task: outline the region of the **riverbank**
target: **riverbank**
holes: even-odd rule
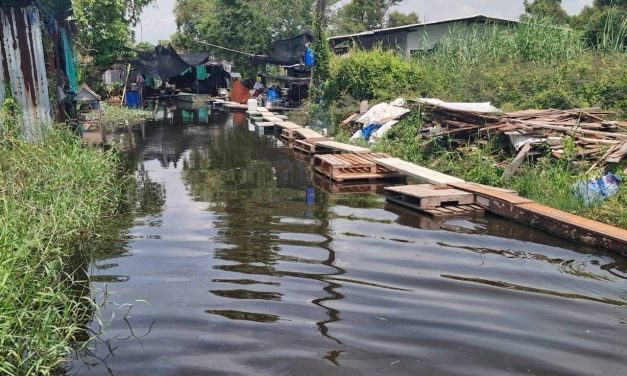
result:
[[[419,165],[472,182],[515,190],[522,196],[548,206],[621,228],[627,228],[627,186],[621,185],[618,193],[596,206],[587,206],[573,194],[573,186],[578,180],[586,179],[590,176],[587,172],[590,164],[582,163],[575,164],[570,160],[558,160],[547,157],[537,162],[525,161],[512,178],[503,178],[503,171],[515,157],[509,154],[498,139],[483,140],[464,148],[451,149],[432,140],[419,139],[417,135],[422,125],[420,113],[416,110],[402,120],[379,142],[369,146],[374,152],[383,152]],[[349,142],[350,132],[340,131],[334,136],[342,142]],[[614,166],[613,173],[627,179],[624,162],[622,166]]]
[[[83,265],[76,265],[73,244],[80,240],[89,238],[95,234],[99,221],[115,213],[121,200],[121,185],[118,173],[119,160],[116,152],[84,148],[75,136],[63,130],[51,130],[41,143],[31,144],[5,134],[0,145],[0,240],[0,351],[0,374],[23,375],[29,374],[46,375],[55,373],[70,350],[69,345],[84,329],[80,326],[89,308],[89,292],[76,287],[87,281],[81,274]]]

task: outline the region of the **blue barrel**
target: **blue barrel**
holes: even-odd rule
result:
[[[126,92],[126,103],[127,107],[132,108],[139,108],[140,106],[140,94],[138,90],[130,90]]]

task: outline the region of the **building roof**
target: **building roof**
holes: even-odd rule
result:
[[[338,40],[380,34],[389,33],[404,30],[408,31],[408,32],[416,30],[421,27],[448,23],[465,22],[490,22],[502,24],[509,24],[518,23],[518,21],[507,19],[486,16],[481,14],[472,16],[438,21],[405,25],[397,27],[378,29],[371,30],[358,33],[330,37],[329,40]]]

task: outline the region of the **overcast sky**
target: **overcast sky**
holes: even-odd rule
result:
[[[523,0],[404,0],[398,8],[405,12],[416,12],[422,21],[429,22],[481,14],[488,16],[510,19],[517,19],[523,11]],[[167,40],[176,30],[175,19],[173,12],[175,0],[157,0],[156,5],[146,8],[143,13],[141,26],[136,27],[136,39],[145,41],[155,44],[160,40]],[[563,0],[562,5],[569,14],[576,14],[587,4],[591,4],[593,0]]]

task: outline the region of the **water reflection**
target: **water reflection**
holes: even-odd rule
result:
[[[624,371],[624,350],[627,346],[624,308],[627,289],[626,259],[566,242],[544,233],[491,216],[445,220],[426,218],[385,202],[368,187],[358,187],[365,195],[332,196],[317,187],[306,162],[294,159],[288,149],[278,147],[275,140],[248,131],[245,116],[229,117],[219,113],[207,115],[210,123],[165,108],[163,122],[135,138],[127,160],[136,173],[136,189],[128,193],[132,215],[121,219],[122,236],[104,237],[91,244],[94,264],[89,271],[92,293],[108,288],[114,303],[103,308],[104,317],[113,319],[103,339],[74,363],[74,372],[83,375],[295,375],[422,374],[455,375],[546,374],[591,375]],[[134,303],[130,314],[126,315],[127,302]],[[96,319],[89,326],[97,331]]]
[[[218,215],[215,227],[220,229],[215,241],[229,246],[215,250],[214,257],[228,263],[214,265],[215,269],[231,273],[260,277],[271,277],[275,281],[280,281],[282,277],[306,278],[323,282],[322,296],[311,300],[312,304],[321,308],[328,318],[315,322],[321,334],[337,343],[342,343],[330,334],[329,325],[340,320],[339,311],[327,306],[327,302],[342,299],[341,285],[333,281],[326,281],[325,276],[340,276],[346,272],[335,265],[336,253],[329,247],[332,239],[327,216],[329,200],[326,194],[316,192],[303,177],[307,175],[305,163],[286,163],[284,154],[279,150],[270,148],[264,138],[251,142],[250,134],[236,131],[217,136],[204,150],[194,150],[184,162],[183,178],[195,200],[211,202],[210,209]],[[240,289],[211,289],[211,293],[223,298],[273,301],[283,301],[283,294],[276,291],[265,291]],[[280,315],[274,313],[211,309],[206,312],[232,319],[271,322],[279,321]],[[328,255],[322,260],[286,254],[290,245],[297,246],[301,252],[304,247],[315,245],[316,249],[324,249]],[[299,267],[289,270],[295,264],[319,264],[329,268],[324,272],[312,273]],[[244,284],[280,288],[281,282],[268,282],[246,279]],[[212,280],[229,285],[234,283],[233,279]]]

